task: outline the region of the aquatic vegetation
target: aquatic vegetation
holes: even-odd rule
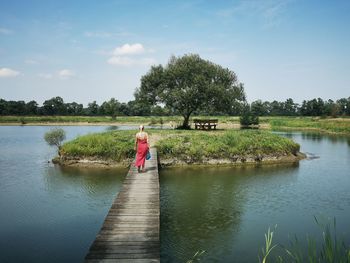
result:
[[[315,217],[315,221],[320,227],[322,231],[322,236],[321,243],[317,244],[315,238],[307,236],[307,247],[303,248],[300,244],[299,240],[297,236],[291,241],[289,247],[285,247],[278,244],[272,245],[273,237],[273,232],[271,232],[269,227],[267,234],[265,234],[265,246],[262,250],[263,260],[261,261],[259,256],[259,262],[291,262],[300,263],[306,262],[313,263],[319,262],[326,263],[350,263],[350,245],[346,245],[344,241],[337,236],[336,229],[336,220],[334,217],[333,224],[330,222],[323,224]],[[267,261],[267,259],[273,249],[277,247],[278,245],[285,254],[275,255],[275,260],[270,259]]]

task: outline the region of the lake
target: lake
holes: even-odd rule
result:
[[[303,243],[306,239],[306,234],[313,235],[316,239],[321,240],[321,230],[314,220],[314,216],[324,221],[336,217],[338,234],[348,243],[350,242],[350,191],[350,138],[343,136],[332,136],[295,132],[280,134],[291,138],[301,144],[301,151],[307,153],[312,158],[293,165],[254,167],[197,167],[164,169],[160,170],[161,196],[161,262],[186,262],[198,249],[207,251],[201,256],[201,262],[258,262],[258,254],[264,243],[264,235],[269,227],[277,226],[274,237],[275,241],[284,244],[288,244],[288,236],[293,237],[295,233]],[[56,150],[45,143],[42,136],[53,127],[41,126],[0,126],[0,262],[81,262],[99,230],[112,202],[119,190],[127,171],[126,169],[89,169],[61,168],[48,162],[56,154]],[[136,127],[77,126],[66,126],[67,138],[72,139],[78,135],[114,129],[130,129]]]

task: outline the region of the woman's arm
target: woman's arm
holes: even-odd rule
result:
[[[137,146],[137,135],[136,133],[135,140],[134,149],[136,152]]]
[[[148,148],[150,148],[149,137],[147,132],[146,134],[147,144]]]

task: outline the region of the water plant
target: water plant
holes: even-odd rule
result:
[[[190,263],[199,262],[200,261],[200,257],[207,251],[204,250],[198,250],[192,257],[192,258],[186,261],[186,263]]]
[[[292,239],[288,248],[277,244],[272,245],[273,237],[273,233],[269,227],[265,237],[265,247],[262,248],[262,261],[259,255],[259,262],[288,262],[301,263],[305,262],[314,263],[350,263],[350,245],[346,245],[344,241],[337,236],[336,225],[336,218],[333,219],[333,224],[329,221],[325,223],[321,223],[316,217],[314,217],[316,224],[319,225],[322,232],[322,237],[321,242],[318,247],[315,238],[307,236],[307,247],[303,248],[300,243],[298,238],[295,234],[293,241]],[[274,260],[267,261],[268,257],[273,249],[278,246],[286,253],[284,254],[277,255]]]
[[[267,261],[267,259],[272,250],[278,245],[276,244],[272,245],[273,237],[274,232],[270,230],[270,226],[267,233],[265,233],[265,248],[264,246],[261,250],[262,254],[262,258],[261,260],[259,255],[259,262],[262,263],[266,263]],[[275,230],[277,227],[277,225],[275,225]]]

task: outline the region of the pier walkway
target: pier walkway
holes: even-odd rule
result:
[[[85,263],[105,263],[116,262],[127,263],[131,262],[135,263],[160,262],[160,240],[159,236],[160,224],[159,176],[158,173],[157,152],[155,148],[150,149],[152,158],[146,162],[146,172],[142,173],[138,173],[136,168],[132,165],[125,179],[122,187],[111,207],[102,227],[85,258]]]

